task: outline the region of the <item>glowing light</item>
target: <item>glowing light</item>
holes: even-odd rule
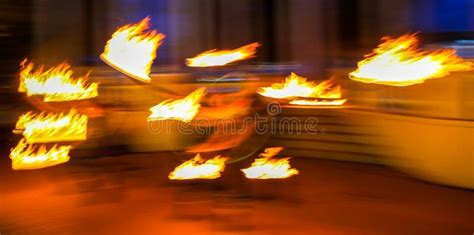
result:
[[[22,68],[20,72],[20,84],[18,90],[21,93],[26,93],[28,97],[35,95],[43,95],[43,100],[46,102],[69,101],[74,100],[79,100],[92,98],[98,96],[98,83],[90,83],[87,76],[76,78],[72,77],[73,73],[69,64],[64,62],[55,67],[53,67],[46,71],[44,71],[42,66],[33,72],[34,64],[29,62],[26,66],[26,59],[22,63]]]
[[[186,61],[187,66],[192,67],[202,67],[221,66],[237,61],[244,60],[255,57],[257,47],[261,45],[258,43],[252,43],[233,50],[218,50],[216,49],[207,51],[199,54],[193,58],[188,58]]]
[[[205,88],[199,88],[191,93],[186,97],[182,99],[174,100],[166,100],[153,107],[149,109],[152,113],[149,115],[148,120],[150,121],[171,119],[172,120],[177,120],[185,122],[190,122],[197,114],[201,106],[200,102],[202,98],[205,94]]]
[[[258,89],[257,93],[263,96],[272,98],[285,99],[294,99],[298,97],[307,98],[316,98],[337,99],[341,99],[341,86],[334,86],[332,79],[326,80],[322,82],[318,83],[312,82],[303,77],[301,77],[294,73],[291,73],[289,77],[287,77],[283,83],[275,83],[268,87],[262,87]]]
[[[290,100],[289,104],[296,105],[318,106],[339,106],[344,104],[347,100],[348,99],[343,99],[325,100],[320,100],[316,99],[314,100],[300,99],[296,99],[291,101]]]
[[[287,178],[299,174],[298,170],[291,167],[289,163],[289,158],[273,159],[274,156],[280,152],[284,148],[280,147],[265,148],[265,152],[260,154],[260,158],[255,159],[249,168],[243,169],[241,170],[244,174],[246,178],[253,179],[270,179]]]
[[[112,67],[129,76],[140,81],[149,83],[151,79],[149,76],[153,61],[156,57],[156,51],[160,45],[165,36],[162,34],[154,30],[149,31],[149,24],[150,18],[146,17],[138,23],[124,26],[118,29],[112,36],[105,47],[104,52],[99,56],[102,60]]]
[[[169,179],[174,180],[204,179],[215,179],[220,177],[225,168],[225,162],[227,159],[220,156],[217,156],[211,159],[204,161],[198,153],[193,159],[187,161],[175,168],[175,170],[169,174]]]
[[[21,139],[17,146],[11,149],[10,157],[12,161],[12,169],[17,170],[26,170],[39,169],[56,165],[68,162],[70,158],[69,153],[72,147],[73,146],[59,146],[55,145],[47,151],[46,145],[35,146],[27,144],[24,139]]]
[[[358,63],[358,68],[349,75],[352,80],[363,82],[394,86],[407,86],[422,83],[428,79],[444,77],[452,72],[459,71],[467,71],[473,69],[473,63],[466,61],[456,55],[456,50],[452,49],[445,49],[430,51],[422,51],[418,49],[419,42],[416,35],[404,35],[396,39],[389,37],[382,38],[382,43],[370,54],[364,59]]]
[[[23,133],[27,143],[44,143],[68,141],[79,141],[87,139],[87,124],[88,118],[86,115],[78,113],[75,109],[71,109],[69,113],[66,114],[62,113],[56,114],[52,113],[48,114],[43,113],[37,114],[31,112],[21,115],[16,124],[16,133]]]

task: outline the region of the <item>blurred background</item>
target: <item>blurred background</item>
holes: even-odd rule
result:
[[[28,0],[10,1],[4,0],[1,4],[2,15],[1,40],[3,50],[2,57],[2,67],[12,73],[17,72],[18,61],[28,57],[46,64],[66,60],[75,65],[102,65],[98,58],[111,34],[121,25],[137,22],[147,16],[151,16],[152,26],[166,35],[165,43],[159,49],[156,65],[182,65],[185,59],[203,51],[216,48],[233,48],[256,41],[263,45],[259,50],[256,62],[296,62],[304,64],[309,77],[317,77],[323,74],[328,67],[345,65],[351,66],[378,43],[382,36],[419,32],[424,43],[437,43],[472,38],[474,23],[473,14],[473,2],[469,0],[456,0],[450,1],[440,0],[392,1],[362,0],[318,1],[296,0],[253,0],[232,1],[206,0],[190,1],[140,0],[80,1]]]
[[[467,0],[125,0],[0,0],[0,154],[0,234],[131,234],[154,234],[165,231],[170,234],[368,234],[469,234],[473,233],[474,187],[474,153],[471,145],[474,138],[474,71],[461,72],[408,87],[393,87],[355,82],[347,77],[361,59],[378,45],[381,37],[417,33],[424,49],[454,48],[460,56],[469,61],[474,60],[474,1]],[[280,126],[276,132],[260,134],[250,130],[242,135],[182,135],[178,133],[151,133],[147,124],[148,108],[170,98],[184,97],[197,87],[208,86],[209,105],[217,100],[240,114],[234,120],[266,111],[268,101],[256,95],[256,89],[283,80],[291,71],[318,82],[334,76],[348,101],[344,106],[333,108],[299,107],[283,104],[276,118],[318,118],[318,134],[290,132]],[[61,111],[72,106],[85,110],[89,116],[87,141],[74,146],[69,163],[33,171],[12,171],[8,154],[21,138],[11,132],[20,114],[29,111]],[[147,16],[151,17],[151,28],[167,35],[159,49],[152,70],[152,84],[139,84],[109,67],[98,58],[110,37],[120,26],[137,22]],[[49,68],[67,60],[77,76],[90,72],[90,80],[100,82],[99,97],[87,101],[57,105],[40,102],[17,92],[19,64],[25,58]],[[168,180],[167,175],[173,168],[201,151],[231,156],[232,162],[219,180],[176,183]],[[247,167],[264,147],[283,146],[282,156],[291,156],[293,164],[301,174],[281,181],[252,181],[243,177],[239,169]],[[254,42],[260,42],[257,57],[221,68],[188,68],[185,59],[211,49],[233,49]]]

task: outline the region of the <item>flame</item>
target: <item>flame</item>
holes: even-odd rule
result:
[[[289,104],[298,105],[320,106],[339,106],[344,104],[347,100],[348,99],[343,99],[325,100],[317,100],[319,99],[314,100],[300,99],[296,99],[291,101],[290,100]]]
[[[243,60],[255,57],[257,47],[261,45],[256,42],[241,47],[233,50],[219,50],[215,49],[204,52],[199,54],[193,58],[188,58],[186,61],[187,66],[192,67],[201,67],[222,66],[228,64],[232,62]]]
[[[202,98],[205,94],[205,88],[199,88],[191,93],[186,97],[182,99],[174,100],[166,100],[153,107],[149,109],[152,113],[148,116],[148,121],[163,120],[169,119],[182,121],[185,122],[190,122],[197,114],[201,106],[200,102]]]
[[[140,81],[149,83],[151,79],[149,76],[153,61],[156,57],[156,51],[160,45],[165,36],[155,30],[149,30],[149,24],[150,18],[146,17],[138,23],[130,25],[126,25],[118,29],[112,36],[105,47],[104,52],[99,56],[102,60],[112,67],[129,76]]]
[[[271,148],[266,148],[264,152],[259,155],[262,158],[257,158],[252,164],[249,168],[243,169],[240,171],[244,172],[245,176],[250,179],[266,179],[287,178],[297,174],[300,172],[296,169],[290,167],[289,160],[291,158],[273,159],[271,158],[279,153],[284,147],[273,147]]]
[[[16,131],[21,132],[22,131],[27,143],[45,143],[67,141],[78,141],[87,139],[87,124],[88,118],[86,115],[78,113],[76,109],[71,109],[69,113],[66,114],[62,113],[56,114],[52,113],[48,114],[43,113],[37,114],[31,112],[21,115],[16,124]]]
[[[12,169],[17,170],[26,170],[39,169],[56,165],[68,162],[70,158],[69,153],[72,147],[73,146],[60,146],[54,145],[51,149],[47,150],[44,144],[39,146],[39,147],[27,144],[22,138],[15,148],[11,149],[10,157],[12,160]]]
[[[28,97],[34,95],[44,95],[43,99],[45,102],[58,101],[66,101],[87,99],[99,96],[98,95],[98,83],[90,83],[88,80],[88,74],[83,77],[75,78],[72,77],[73,71],[68,63],[64,62],[55,67],[53,67],[46,71],[43,71],[43,66],[33,72],[34,64],[29,62],[26,66],[26,59],[21,64],[22,68],[20,72],[20,83],[18,91],[22,93],[26,93]]]
[[[220,177],[225,168],[225,161],[229,158],[224,158],[219,155],[211,159],[204,161],[201,157],[199,153],[192,159],[187,161],[175,168],[175,170],[168,175],[169,179],[174,180],[199,179],[215,179]]]
[[[273,84],[269,87],[262,87],[258,89],[257,93],[263,96],[274,98],[284,99],[282,98],[291,99],[296,97],[311,98],[318,98],[337,99],[341,98],[341,87],[333,85],[332,79],[327,80],[317,84],[315,82],[307,81],[307,79],[298,75],[292,72],[289,77],[287,77],[283,83],[277,83]]]
[[[359,62],[357,70],[353,71],[349,75],[352,80],[368,83],[372,83],[395,86],[405,86],[422,83],[428,79],[443,77],[455,71],[465,71],[472,70],[474,64],[464,60],[456,55],[456,50],[452,49],[444,49],[432,51],[422,51],[418,49],[419,42],[415,34],[411,35],[404,35],[396,39],[389,37],[382,38],[382,42],[371,54],[367,55],[365,59]]]

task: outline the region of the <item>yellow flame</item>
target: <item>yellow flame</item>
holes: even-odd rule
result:
[[[118,29],[112,36],[105,47],[104,52],[99,56],[102,60],[115,69],[133,78],[147,83],[151,81],[149,75],[153,61],[156,57],[156,51],[160,45],[165,36],[155,30],[149,30],[149,24],[150,18],[146,17],[138,23],[124,26]]]
[[[185,162],[174,169],[175,170],[168,175],[169,179],[174,180],[200,179],[215,179],[220,177],[225,168],[225,163],[227,159],[219,155],[211,159],[204,161],[198,153],[194,158]]]
[[[202,98],[205,94],[205,88],[199,88],[191,93],[186,97],[182,99],[174,100],[166,100],[153,107],[148,110],[152,112],[148,117],[148,121],[163,120],[171,119],[172,120],[177,120],[185,122],[190,122],[198,113],[201,106],[200,102]]]
[[[233,50],[219,50],[215,49],[204,52],[199,54],[195,57],[186,59],[187,66],[192,67],[201,67],[222,66],[228,64],[232,62],[243,60],[255,57],[257,47],[261,45],[255,42],[241,47]]]
[[[275,155],[279,153],[284,147],[273,147],[265,149],[265,152],[260,154],[260,158],[255,159],[255,160],[248,169],[240,169],[245,175],[246,178],[253,179],[268,179],[287,178],[299,174],[298,170],[291,167],[289,163],[290,158],[272,159]]]
[[[296,99],[291,101],[290,100],[289,104],[298,105],[318,106],[336,106],[343,105],[347,100],[348,99],[343,99],[325,100],[317,100],[319,99],[314,100],[300,99]]]
[[[262,87],[258,89],[257,93],[263,96],[272,98],[287,99],[292,99],[297,97],[310,98],[318,98],[337,99],[341,98],[341,86],[334,86],[332,79],[326,80],[317,84],[317,83],[309,81],[305,78],[297,75],[297,74],[291,72],[290,76],[285,79],[285,82],[272,84],[270,87]]]
[[[382,42],[371,54],[367,55],[365,59],[359,62],[357,70],[353,71],[349,75],[352,80],[368,83],[373,83],[394,86],[407,86],[422,83],[428,79],[444,77],[452,72],[472,70],[474,64],[464,60],[456,55],[456,50],[452,49],[444,49],[432,51],[422,51],[418,49],[419,42],[415,34],[411,35],[404,35],[396,39],[389,37],[382,38]]]
[[[86,115],[78,113],[76,109],[71,109],[69,113],[62,113],[56,114],[52,113],[48,114],[43,113],[37,114],[31,112],[21,115],[16,124],[16,129],[22,131],[27,143],[44,143],[68,141],[81,141],[87,139],[87,124],[88,118]]]
[[[26,59],[21,64],[22,68],[20,72],[20,82],[18,90],[21,93],[26,93],[28,97],[35,95],[43,95],[44,102],[64,101],[79,100],[92,98],[98,96],[98,83],[91,83],[88,79],[88,74],[83,77],[75,78],[72,77],[73,73],[69,64],[64,62],[55,67],[53,67],[46,71],[43,71],[43,66],[33,72],[34,64],[29,62],[26,66]]]
[[[45,145],[40,145],[39,147],[27,144],[22,138],[15,148],[11,149],[10,157],[12,161],[12,169],[17,170],[26,170],[39,169],[56,165],[68,162],[70,158],[69,153],[72,147],[73,146],[60,146],[54,145],[51,149],[47,150]]]

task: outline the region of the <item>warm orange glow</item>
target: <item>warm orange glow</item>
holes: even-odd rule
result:
[[[25,138],[27,143],[44,143],[68,141],[81,141],[87,139],[87,124],[88,118],[86,115],[78,113],[75,109],[71,109],[69,113],[62,113],[56,114],[52,113],[48,114],[43,113],[37,114],[31,112],[21,115],[16,124],[16,132],[22,132]]]
[[[422,51],[418,49],[419,42],[416,35],[404,35],[396,39],[389,37],[382,38],[382,43],[370,54],[363,60],[358,63],[358,68],[349,75],[352,80],[368,83],[372,83],[395,86],[405,86],[422,83],[428,79],[444,77],[452,72],[459,71],[467,71],[473,69],[473,63],[464,60],[460,57],[456,55],[456,50],[452,49],[444,49],[432,51]]]
[[[99,56],[102,60],[115,69],[133,78],[147,83],[151,81],[149,75],[153,61],[156,57],[156,51],[164,38],[164,35],[154,30],[149,31],[149,24],[150,18],[146,17],[138,23],[130,25],[126,25],[118,29],[112,36],[105,47],[104,52]]]
[[[290,158],[273,159],[273,157],[281,151],[284,147],[274,147],[270,148],[266,148],[264,153],[259,154],[260,158],[255,159],[255,160],[249,168],[243,169],[241,170],[247,178],[252,179],[268,179],[287,178],[297,174],[300,172],[296,169],[290,167],[289,160]]]
[[[197,114],[201,106],[200,102],[202,98],[205,94],[205,88],[199,88],[191,93],[186,97],[182,99],[174,100],[166,100],[153,107],[149,109],[152,113],[149,115],[148,120],[150,121],[171,119],[172,120],[177,120],[185,122],[190,122]]]
[[[296,99],[291,101],[290,100],[289,104],[296,105],[318,106],[336,106],[343,105],[347,100],[348,99],[343,99],[325,100],[321,100],[317,99],[313,100],[301,99]]]
[[[294,73],[291,73],[290,76],[285,79],[285,82],[272,84],[270,87],[262,87],[258,89],[257,93],[263,96],[272,98],[285,99],[293,99],[298,97],[305,98],[341,99],[341,86],[334,86],[332,79],[326,80],[320,83],[316,83],[311,81],[307,81],[307,79],[298,75]]]
[[[244,60],[255,57],[257,47],[261,45],[258,43],[252,43],[233,50],[219,50],[215,49],[204,52],[199,54],[193,58],[188,58],[186,61],[187,66],[192,67],[202,67],[221,66],[237,61]]]
[[[225,168],[225,161],[228,159],[220,156],[220,155],[213,158],[205,161],[201,157],[198,153],[193,159],[187,161],[175,168],[175,170],[168,175],[169,179],[176,180],[199,179],[215,179],[220,177]]]
[[[34,64],[29,62],[26,66],[26,60],[22,62],[22,68],[20,74],[20,84],[18,90],[19,92],[28,94],[26,96],[39,95],[43,95],[44,102],[64,101],[79,100],[92,98],[98,96],[98,83],[91,83],[88,79],[88,74],[83,77],[75,78],[72,77],[73,73],[69,64],[64,62],[55,67],[53,67],[46,71],[44,71],[42,66],[33,72]]]
[[[73,146],[60,146],[54,145],[51,149],[47,150],[45,145],[40,145],[39,147],[27,144],[24,139],[21,139],[17,146],[11,150],[10,157],[12,161],[12,169],[17,170],[26,170],[39,169],[56,165],[68,162],[70,158],[69,153],[72,147]]]

